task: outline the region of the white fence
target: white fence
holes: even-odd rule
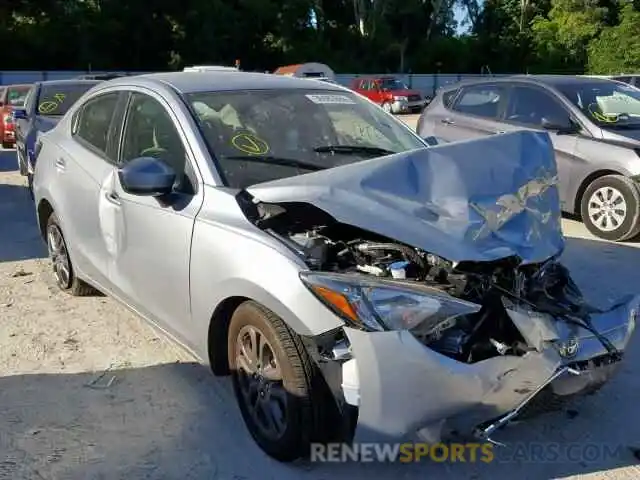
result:
[[[435,73],[433,74],[378,74],[366,75],[367,77],[378,76],[393,76],[401,80],[412,88],[419,90],[425,95],[433,95],[439,87],[467,79],[479,78],[483,76],[479,74],[453,74]],[[23,83],[31,83],[39,81],[49,80],[66,79],[89,73],[95,74],[106,73],[115,73],[95,71],[91,72],[83,71],[0,71],[0,85],[5,85]],[[336,79],[339,83],[348,86],[354,78],[365,75],[353,74],[337,74]],[[144,72],[116,72],[119,73],[146,73]],[[507,76],[502,74],[494,76]]]

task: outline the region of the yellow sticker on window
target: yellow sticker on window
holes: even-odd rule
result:
[[[60,103],[53,101],[45,101],[40,104],[38,108],[40,114],[48,114],[55,111],[58,107]]]
[[[235,148],[247,154],[254,155],[263,155],[269,151],[269,145],[263,140],[249,133],[241,133],[232,138],[231,142]]]

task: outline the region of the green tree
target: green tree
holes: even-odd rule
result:
[[[633,3],[626,3],[621,10],[619,17],[620,24],[604,28],[598,37],[592,40],[588,48],[588,69],[590,73],[597,74],[635,73],[640,71],[640,12],[634,7]]]

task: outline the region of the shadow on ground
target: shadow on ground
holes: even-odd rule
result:
[[[0,477],[18,480],[43,478],[88,479],[254,479],[333,479],[446,478],[555,478],[604,470],[631,464],[635,459],[624,443],[618,451],[608,437],[614,433],[618,441],[631,442],[636,431],[628,426],[630,412],[610,403],[604,423],[597,410],[604,397],[594,397],[581,408],[582,420],[569,421],[563,413],[548,415],[535,420],[527,427],[521,424],[506,434],[510,441],[552,449],[562,443],[574,445],[573,454],[563,461],[547,456],[548,464],[533,457],[519,463],[512,461],[513,448],[500,455],[501,460],[490,464],[466,463],[375,464],[371,463],[322,464],[303,461],[287,465],[278,463],[262,454],[254,444],[241,422],[227,379],[214,379],[206,368],[196,364],[182,363],[110,371],[91,388],[99,373],[18,375],[0,378],[0,433],[2,456],[0,463]],[[578,421],[599,422],[592,432],[573,435],[572,428]],[[602,448],[609,441],[609,456],[595,459],[594,449]],[[581,462],[579,456],[591,446],[591,455]],[[620,439],[619,428],[627,431],[625,438]],[[107,387],[112,375],[116,380]]]
[[[43,258],[47,253],[38,230],[35,215],[35,209],[27,188],[23,186],[11,184],[0,184],[0,262],[14,261],[35,258]]]

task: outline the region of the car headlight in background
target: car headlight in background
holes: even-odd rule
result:
[[[458,299],[437,290],[417,284],[415,286],[395,281],[375,279],[356,274],[340,274],[307,272],[300,273],[300,278],[315,296],[339,316],[350,326],[368,331],[409,330],[427,321],[434,326],[448,319],[462,315],[474,313],[480,310],[481,306]]]
[[[394,100],[398,102],[407,102],[408,100],[409,99],[405,96],[393,96]]]

